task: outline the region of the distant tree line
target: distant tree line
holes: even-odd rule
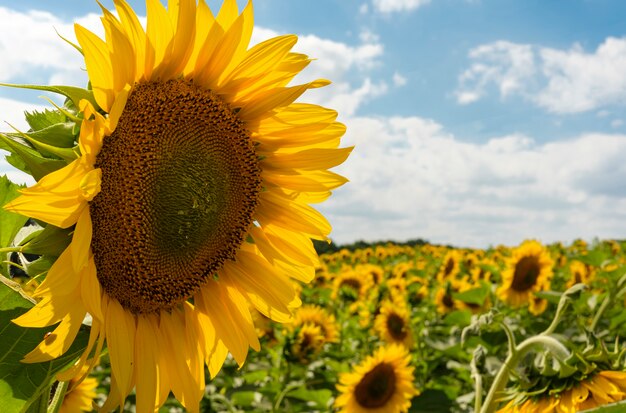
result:
[[[418,238],[416,239],[411,239],[403,242],[399,242],[391,240],[385,240],[369,242],[363,240],[359,240],[353,243],[347,244],[337,244],[332,241],[328,242],[316,240],[313,240],[313,242],[315,249],[318,254],[333,253],[343,249],[347,249],[351,251],[354,251],[358,249],[364,249],[370,247],[374,248],[382,245],[393,244],[403,246],[412,246],[428,244],[428,241]]]

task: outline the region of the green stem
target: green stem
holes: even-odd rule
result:
[[[290,385],[286,386],[285,387],[279,394],[273,407],[272,412],[279,412],[280,405],[282,404],[282,401],[287,394],[291,391],[301,386],[303,384],[299,382],[297,382]]]
[[[590,331],[594,332],[603,314],[608,307],[611,303],[613,298],[611,293],[609,293],[605,298],[602,303],[600,307],[594,316],[590,327]]]
[[[503,391],[508,381],[511,372],[516,368],[520,361],[529,351],[538,346],[545,347],[560,361],[567,359],[570,355],[569,350],[561,343],[553,337],[546,335],[539,335],[527,339],[518,345],[508,356],[494,380],[485,400],[480,413],[493,413],[499,402],[495,399],[497,395]]]
[[[0,248],[0,253],[20,252],[24,251],[23,250],[23,246],[17,246],[15,247],[8,247]]]
[[[47,409],[47,413],[58,413],[66,394],[69,385],[69,381],[65,381],[63,382],[59,382],[55,390],[54,396],[50,404]]]
[[[482,385],[482,377],[475,363],[475,360],[472,360],[470,367],[471,367],[471,375],[474,380],[475,384],[475,403],[474,412],[480,412],[482,405],[483,390]]]
[[[237,413],[237,411],[229,399],[225,396],[219,393],[215,393],[210,395],[210,399],[213,400],[218,400],[222,402],[227,408],[229,413]]]

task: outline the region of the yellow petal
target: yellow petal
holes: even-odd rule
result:
[[[171,379],[170,383],[173,391],[177,399],[189,410],[197,411],[199,402],[201,397],[197,393],[198,385],[197,381],[199,378],[193,376],[190,371],[187,357],[199,357],[199,354],[191,354],[189,351],[189,344],[186,338],[184,318],[182,314],[177,310],[173,310],[171,314],[165,312],[161,312],[160,317],[160,345],[167,356],[165,359],[168,373]]]
[[[198,58],[213,26],[215,22],[215,19],[213,13],[204,0],[199,0],[197,9],[196,10],[196,32],[193,50],[188,61],[184,71],[185,76],[189,76],[192,77],[196,64]]]
[[[319,261],[311,240],[306,235],[279,227],[271,225],[263,228],[264,233],[272,244],[286,255],[301,265],[306,265],[315,266],[319,264]]]
[[[322,87],[330,83],[328,81],[320,79],[306,84],[289,87],[270,89],[257,94],[250,100],[243,102],[233,102],[232,106],[241,108],[238,116],[245,121],[253,121],[257,119],[272,115],[274,110],[285,107],[290,105],[307,90],[313,88]]]
[[[220,75],[218,80],[218,84],[222,83],[222,80],[229,75],[232,70],[242,61],[246,54],[250,41],[254,25],[254,17],[252,1],[249,0],[246,6],[235,22],[241,21],[241,31],[237,45],[232,56]],[[223,24],[222,27],[226,27]]]
[[[163,63],[167,64],[172,48],[171,42],[174,35],[174,30],[166,10],[159,0],[146,0],[147,18],[147,32],[146,55],[146,72],[147,80],[158,80],[158,75],[157,70]]]
[[[211,318],[209,317],[202,301],[202,293],[197,293],[194,297],[196,304],[196,310],[200,310],[196,313],[198,331],[205,346],[204,351],[205,357],[205,361],[208,367],[211,378],[214,378],[217,373],[219,373],[228,353],[228,350],[222,341],[218,339],[216,331]]]
[[[43,177],[37,184],[21,191],[22,195],[3,207],[7,210],[35,218],[62,228],[67,228],[77,222],[79,216],[86,204],[80,190],[80,183],[82,179],[91,169],[79,158],[60,170],[55,171]]]
[[[100,336],[102,331],[101,328],[102,324],[97,321],[93,321],[90,330],[90,334],[88,344],[85,350],[79,359],[73,366],[62,372],[57,374],[55,378],[59,381],[68,381],[78,376],[82,372],[88,357],[89,357],[97,340]],[[97,359],[99,356],[99,351],[94,355]]]
[[[137,317],[137,329],[135,337],[135,367],[136,375],[139,379],[136,383],[136,406],[138,412],[153,412],[157,406],[158,366],[159,357],[158,354],[158,338],[155,331],[156,323],[153,316],[145,316],[141,315]]]
[[[263,180],[274,184],[282,188],[300,192],[324,192],[335,189],[348,182],[347,178],[330,171],[320,170],[322,171],[309,171],[304,175],[283,175],[268,171],[263,171]]]
[[[261,164],[264,170],[279,171],[283,171],[291,169],[306,170],[325,170],[340,165],[345,161],[355,147],[347,147],[349,148],[327,149],[309,149],[300,151],[295,153],[285,154],[275,154],[267,155],[266,158],[262,159]]]
[[[104,321],[104,317],[102,311],[102,292],[100,284],[97,278],[97,274],[94,259],[91,253],[87,261],[87,265],[81,273],[81,296],[84,305],[87,310],[92,316],[92,317],[101,321]]]
[[[198,324],[198,316],[199,312],[190,302],[186,301],[182,304],[184,312],[184,322],[187,341],[191,357],[187,357],[190,371],[197,385],[197,398],[200,399],[203,397],[205,390],[205,370],[204,366],[205,352],[205,345],[202,331]]]
[[[237,265],[227,261],[220,273],[220,277],[224,276],[229,284],[236,285],[260,312],[269,318],[279,322],[288,322],[291,318],[291,312],[288,305],[296,295],[292,283],[261,257],[244,251],[239,251],[237,258]]]
[[[217,20],[220,25],[227,30],[229,28],[230,28],[237,18],[239,14],[238,10],[238,6],[236,0],[224,0],[224,1],[218,13]]]
[[[115,7],[120,17],[122,26],[127,37],[130,41],[133,47],[135,58],[135,65],[136,69],[134,81],[138,81],[142,79],[145,73],[145,62],[146,58],[145,54],[146,48],[146,35],[140,22],[132,9],[125,0],[114,0]]]
[[[202,306],[202,312],[208,315],[211,319],[217,335],[224,343],[240,366],[244,363],[247,355],[248,347],[248,343],[242,331],[242,327],[233,316],[232,308],[234,305],[220,282],[211,281],[202,287],[200,292],[201,300],[198,304]]]
[[[134,316],[126,311],[117,300],[107,298],[105,304],[105,328],[108,351],[109,351],[112,375],[116,380],[120,392],[119,405],[123,406],[125,397],[129,394],[132,388],[132,384],[134,356],[134,339],[136,334],[136,330]]]
[[[171,41],[171,54],[169,57],[169,61],[159,72],[159,76],[163,79],[175,78],[182,73],[194,48],[196,16],[196,0],[170,0],[168,3],[168,9],[170,16],[170,20],[174,29],[174,34]]]
[[[114,100],[114,85],[113,68],[108,48],[105,42],[90,31],[75,23],[75,34],[84,54],[85,62],[95,98],[98,104],[105,112],[109,112]]]
[[[325,240],[332,228],[324,216],[311,207],[292,201],[286,201],[279,196],[269,191],[261,193],[261,201],[257,208],[256,215],[262,226],[271,225],[275,225],[290,230],[302,232],[310,237],[317,239]]]
[[[267,40],[256,45],[247,52],[245,57],[241,62],[220,84],[220,89],[228,88],[227,83],[234,82],[240,79],[244,79],[253,84],[257,78],[266,74],[276,67],[297,41],[297,36],[293,35],[284,35]],[[238,82],[238,88],[245,87],[245,83]]]
[[[46,277],[37,288],[33,296],[36,297],[41,297],[57,295],[69,295],[74,293],[77,289],[80,279],[73,271],[73,260],[71,248],[66,248],[57,259],[51,267]]]
[[[89,208],[84,208],[77,222],[70,247],[72,252],[72,261],[74,273],[79,274],[82,269],[87,265],[88,258],[92,237],[92,222],[90,217]]]
[[[226,30],[220,40],[215,46],[210,58],[208,59],[203,67],[198,67],[199,63],[206,58],[206,55],[201,56],[196,65],[196,74],[195,78],[199,84],[208,89],[216,90],[220,76],[224,73],[225,68],[229,65],[240,44],[242,34],[243,18],[238,18],[232,26]],[[216,23],[213,27],[218,27]]]
[[[135,83],[136,63],[134,49],[121,24],[113,14],[105,8],[101,6],[104,16],[101,20],[105,31],[108,46],[109,46],[111,61],[113,69],[113,73],[114,91],[117,92],[122,89],[127,84]]]
[[[65,353],[70,347],[76,336],[86,313],[85,309],[80,304],[74,303],[70,311],[57,327],[52,332],[47,333],[43,341],[32,351],[26,355],[22,361],[26,363],[33,363],[49,361],[58,357]]]

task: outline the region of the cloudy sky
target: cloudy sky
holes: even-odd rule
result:
[[[285,32],[300,35],[295,50],[316,58],[299,80],[323,77],[334,81],[330,87],[309,92],[304,99],[337,109],[348,128],[344,145],[357,145],[350,159],[337,170],[351,180],[320,208],[335,227],[331,238],[340,243],[364,240],[424,238],[432,242],[474,247],[502,244],[516,245],[526,238],[570,243],[574,238],[626,238],[626,24],[626,2],[619,0],[576,0],[547,2],[542,0],[256,0],[254,43]],[[60,2],[0,0],[0,82],[85,85],[87,79],[80,55],[55,35],[55,30],[73,40],[72,23],[76,21],[99,33],[99,9],[95,1],[73,0]],[[24,128],[23,110],[47,105],[40,93],[0,88],[0,119]],[[28,182],[24,175],[14,172],[2,159],[0,170],[16,182]],[[140,15],[146,15],[143,0],[129,1]],[[209,0],[209,5],[216,11],[221,1]]]

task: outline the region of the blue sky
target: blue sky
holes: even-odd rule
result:
[[[254,3],[257,26],[253,42],[284,33],[297,33],[301,39],[294,49],[318,58],[299,79],[326,77],[335,83],[330,87],[312,92],[303,99],[338,109],[348,128],[345,145],[357,145],[352,157],[337,170],[352,180],[320,208],[334,225],[333,238],[338,241],[421,238],[463,246],[483,247],[500,243],[515,245],[526,238],[570,242],[576,238],[626,238],[626,167],[623,162],[626,152],[626,2],[619,0],[581,0],[559,1],[519,0],[326,0],[314,1],[260,0]],[[1,0],[0,5],[0,49],[5,62],[0,70],[0,82],[62,83],[82,85],[85,80],[79,56],[55,36],[52,26],[71,38],[71,23],[76,20],[97,31],[97,3],[83,0],[52,2],[25,0],[18,3]],[[0,89],[0,119],[19,124],[20,111],[35,104],[44,105],[37,93]],[[146,14],[143,1],[129,1],[140,15]],[[209,5],[216,11],[221,1],[209,0]],[[9,176],[18,182],[24,177],[10,171]],[[0,163],[0,174],[11,169]]]

